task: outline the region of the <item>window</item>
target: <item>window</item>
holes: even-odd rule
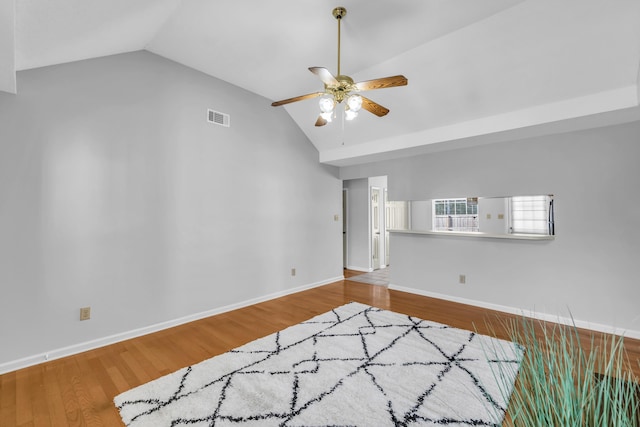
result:
[[[554,235],[553,206],[553,200],[552,196],[545,196],[512,196],[510,202],[511,206],[511,233],[518,234],[535,234]]]
[[[456,199],[441,199],[433,201],[433,207],[434,211],[433,220],[433,231],[454,231],[475,232],[479,231],[478,218],[478,211],[477,198],[460,198]]]

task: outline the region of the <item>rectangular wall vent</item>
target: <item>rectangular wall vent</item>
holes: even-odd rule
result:
[[[208,122],[220,125],[227,127],[230,127],[230,116],[227,114],[208,109]]]

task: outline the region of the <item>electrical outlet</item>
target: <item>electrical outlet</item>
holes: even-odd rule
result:
[[[291,268],[291,276],[296,276],[296,270],[295,268]]]
[[[489,213],[486,214],[486,219],[489,220],[491,219],[491,214]]]
[[[80,309],[80,321],[89,320],[91,316],[91,308],[89,307],[84,307]]]
[[[334,221],[338,222],[340,218],[338,214],[335,214],[334,217]]]
[[[498,214],[498,219],[502,219],[500,220],[504,219],[504,214]]]
[[[466,282],[466,275],[462,274],[460,275],[459,276],[459,283],[461,284],[465,284]]]

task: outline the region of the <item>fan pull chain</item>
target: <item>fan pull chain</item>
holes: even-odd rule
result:
[[[343,114],[341,115],[342,119],[341,121],[342,129],[342,144],[340,145],[344,146],[345,144],[344,137],[345,139],[345,114]]]

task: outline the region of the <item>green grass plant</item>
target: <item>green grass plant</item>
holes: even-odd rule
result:
[[[630,369],[630,363],[624,349],[623,337],[604,334],[592,334],[588,341],[581,340],[577,327],[545,322],[523,317],[510,321],[503,322],[502,327],[506,330],[510,340],[523,346],[525,350],[515,386],[511,390],[511,382],[507,378],[513,378],[515,372],[494,372],[506,400],[510,399],[506,424],[525,427],[550,426],[562,427],[589,426],[606,427],[610,426],[640,427],[640,388]]]

